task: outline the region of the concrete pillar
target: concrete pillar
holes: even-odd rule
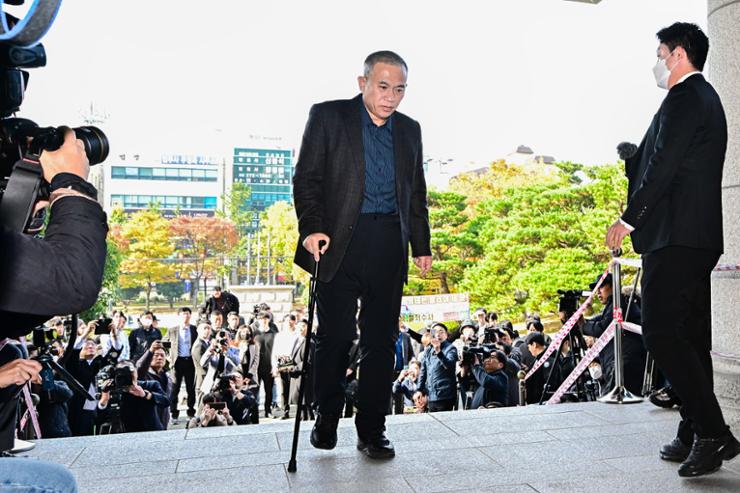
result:
[[[740,264],[740,90],[740,65],[738,61],[740,46],[740,0],[708,0],[708,33],[710,44],[708,66],[708,78],[720,95],[726,113],[728,125],[728,148],[724,167],[723,188],[723,205],[725,252],[719,263]],[[715,386],[715,390],[727,421],[732,424],[740,425],[740,271],[728,272],[715,272],[712,276],[712,310]]]

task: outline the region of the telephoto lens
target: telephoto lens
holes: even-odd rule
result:
[[[73,129],[77,138],[83,142],[90,166],[104,162],[109,153],[109,141],[103,132],[98,128],[94,126],[82,126]]]

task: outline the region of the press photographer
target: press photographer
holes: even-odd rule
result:
[[[98,406],[98,421],[101,425],[102,432],[110,429],[110,433],[125,432],[158,431],[166,429],[160,419],[160,410],[169,406],[169,399],[157,381],[151,380],[137,380],[136,367],[130,362],[124,361],[117,364],[112,372],[104,371],[98,378],[98,387],[100,394]]]
[[[645,367],[646,351],[642,336],[626,330],[622,330],[622,337],[624,384],[627,389],[635,395],[642,395],[643,374]],[[604,307],[601,313],[588,320],[580,319],[579,324],[582,328],[583,334],[597,338],[601,336],[613,321],[613,299],[612,276],[608,274],[596,293],[599,300]],[[611,391],[615,387],[614,364],[614,344],[610,343],[603,348],[599,356],[605,381],[602,391],[605,393]],[[641,325],[641,309],[634,299],[627,313],[627,307],[630,299],[626,296],[621,295],[621,304],[626,313],[626,321]],[[596,286],[598,279],[589,286],[593,290]]]
[[[137,376],[139,380],[150,380],[158,382],[166,396],[172,396],[173,382],[170,372],[166,371],[167,353],[165,348],[162,342],[158,340],[151,343],[150,349],[136,362]],[[170,405],[158,409],[160,421],[166,430],[169,421],[170,411]]]
[[[259,424],[259,412],[257,399],[252,391],[256,386],[249,387],[250,379],[245,377],[238,371],[235,371],[227,375],[222,376],[218,384],[218,389],[214,394],[218,396],[222,401],[226,403],[230,415],[238,425],[249,424]]]
[[[111,363],[101,355],[97,355],[97,346],[94,340],[88,338],[95,326],[87,326],[80,337],[76,341],[74,347],[66,361],[65,366],[67,370],[89,394],[94,396],[96,392],[95,382],[97,375],[102,368]],[[69,423],[73,436],[93,435],[95,427],[97,402],[75,393],[69,403]]]
[[[508,406],[509,402],[509,389],[508,378],[504,370],[507,362],[507,357],[501,350],[490,350],[484,346],[476,349],[481,349],[472,353],[473,359],[472,374],[477,384],[477,387],[473,395],[471,408],[476,409],[483,407],[501,407]]]

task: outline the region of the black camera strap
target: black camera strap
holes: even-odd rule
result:
[[[11,231],[18,232],[24,232],[33,212],[41,187],[43,172],[39,161],[27,155],[15,163],[0,204],[0,225],[4,226]]]

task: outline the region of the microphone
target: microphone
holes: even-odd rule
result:
[[[635,144],[628,142],[622,142],[618,144],[616,149],[620,159],[626,160],[632,157],[636,154],[638,148]]]

